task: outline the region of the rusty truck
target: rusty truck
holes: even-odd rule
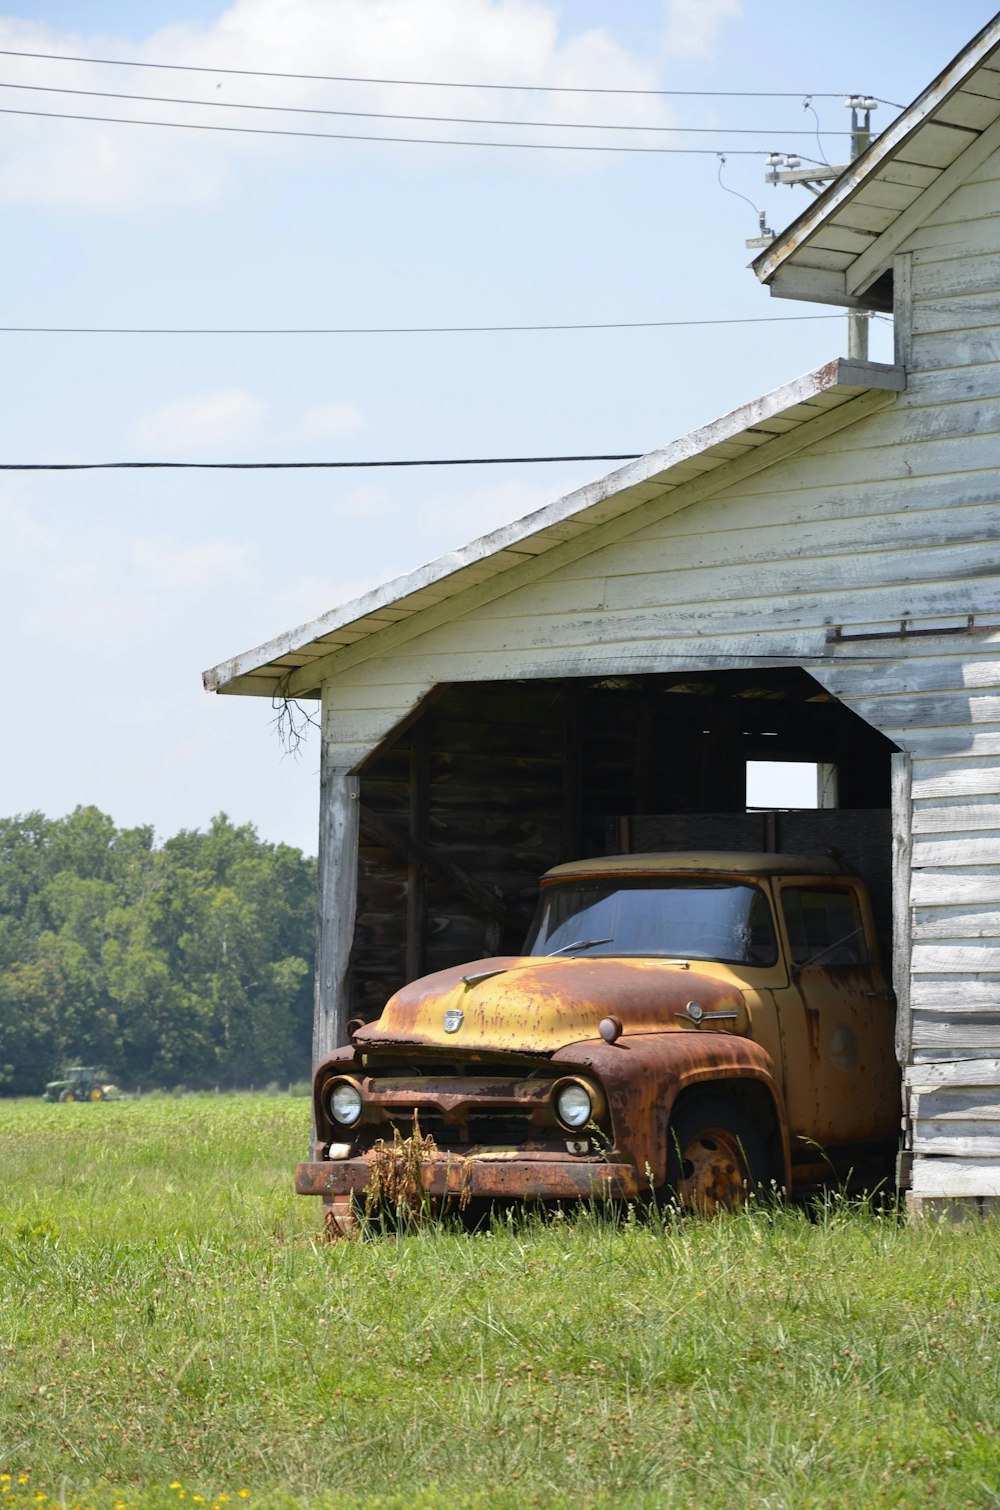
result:
[[[477,960],[420,978],[393,994],[377,1021],[352,1027],[351,1042],[324,1059],[314,1074],[314,1157],[298,1166],[296,1189],[321,1198],[332,1235],[352,1230],[358,1213],[398,1196],[404,1168],[412,1196],[461,1207],[501,1202],[662,1201],[705,1211],[740,1205],[754,1190],[798,1191],[820,1182],[891,1183],[900,1124],[899,1071],[894,1050],[895,1002],[883,967],[867,887],[839,860],[778,853],[621,854],[560,865],[543,875],[535,917],[522,955]]]

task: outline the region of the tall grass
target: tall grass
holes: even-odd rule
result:
[[[610,1221],[594,1213],[543,1222],[521,1217],[475,1237],[446,1229],[330,1246],[319,1240],[319,1205],[291,1194],[291,1167],[307,1146],[308,1102],[282,1097],[200,1098],[82,1106],[0,1101],[0,1476],[0,1502],[20,1507],[205,1505],[486,1507],[623,1505],[720,1507],[1000,1506],[1000,1222],[911,1225],[836,1198],[817,1211],[760,1210],[717,1221]]]

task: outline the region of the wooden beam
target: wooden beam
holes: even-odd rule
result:
[[[331,765],[328,734],[324,725],[321,758],[318,902],[314,1001],[313,1066],[346,1041],[346,1024],[349,1013],[349,963],[354,934],[357,899],[359,784],[357,775]]]
[[[562,747],[563,767],[561,845],[560,860],[565,861],[580,858],[582,818],[582,734],[580,718],[580,692],[576,686],[570,685],[563,690],[562,715]]]
[[[409,835],[412,846],[426,847],[428,828],[429,784],[429,757],[428,726],[425,718],[414,723],[410,732]],[[426,927],[426,868],[412,853],[408,860],[406,920],[406,972],[408,980],[413,980],[424,974]]]
[[[391,851],[408,862],[415,862],[451,885],[459,896],[470,903],[477,911],[504,924],[511,923],[511,910],[500,895],[472,876],[461,867],[438,853],[428,844],[397,832],[369,809],[360,804],[360,830],[366,839]]]
[[[769,282],[772,297],[788,298],[834,305],[838,307],[867,308],[861,300],[847,295],[845,277],[843,270],[804,267],[792,263],[778,269]]]
[[[910,894],[912,859],[912,768],[910,756],[903,751],[891,755],[892,887],[892,980],[897,1002],[896,1033],[895,1037],[897,1058],[904,1067],[910,1062],[912,1045],[912,1019],[910,999],[912,939],[911,904]]]

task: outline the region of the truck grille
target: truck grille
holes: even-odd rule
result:
[[[533,1125],[529,1115],[512,1115],[508,1112],[491,1116],[488,1111],[457,1124],[430,1108],[424,1107],[418,1110],[420,1132],[425,1135],[430,1134],[439,1148],[466,1149],[473,1146],[504,1147],[524,1146],[530,1142],[537,1142],[543,1130]],[[413,1114],[396,1109],[386,1122],[366,1127],[367,1141],[376,1141],[380,1138],[391,1139],[395,1130],[402,1140],[410,1136],[415,1128]]]

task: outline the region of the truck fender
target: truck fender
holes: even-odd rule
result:
[[[590,1071],[599,1081],[607,1096],[616,1148],[634,1159],[641,1182],[656,1190],[665,1182],[670,1120],[679,1097],[700,1088],[731,1096],[757,1121],[771,1146],[772,1159],[783,1166],[772,1171],[779,1186],[787,1186],[790,1168],[789,1134],[778,1074],[770,1055],[755,1041],[728,1033],[700,1031],[624,1035],[611,1045],[600,1039],[583,1041],[563,1047],[552,1056],[552,1063],[581,1072]]]

